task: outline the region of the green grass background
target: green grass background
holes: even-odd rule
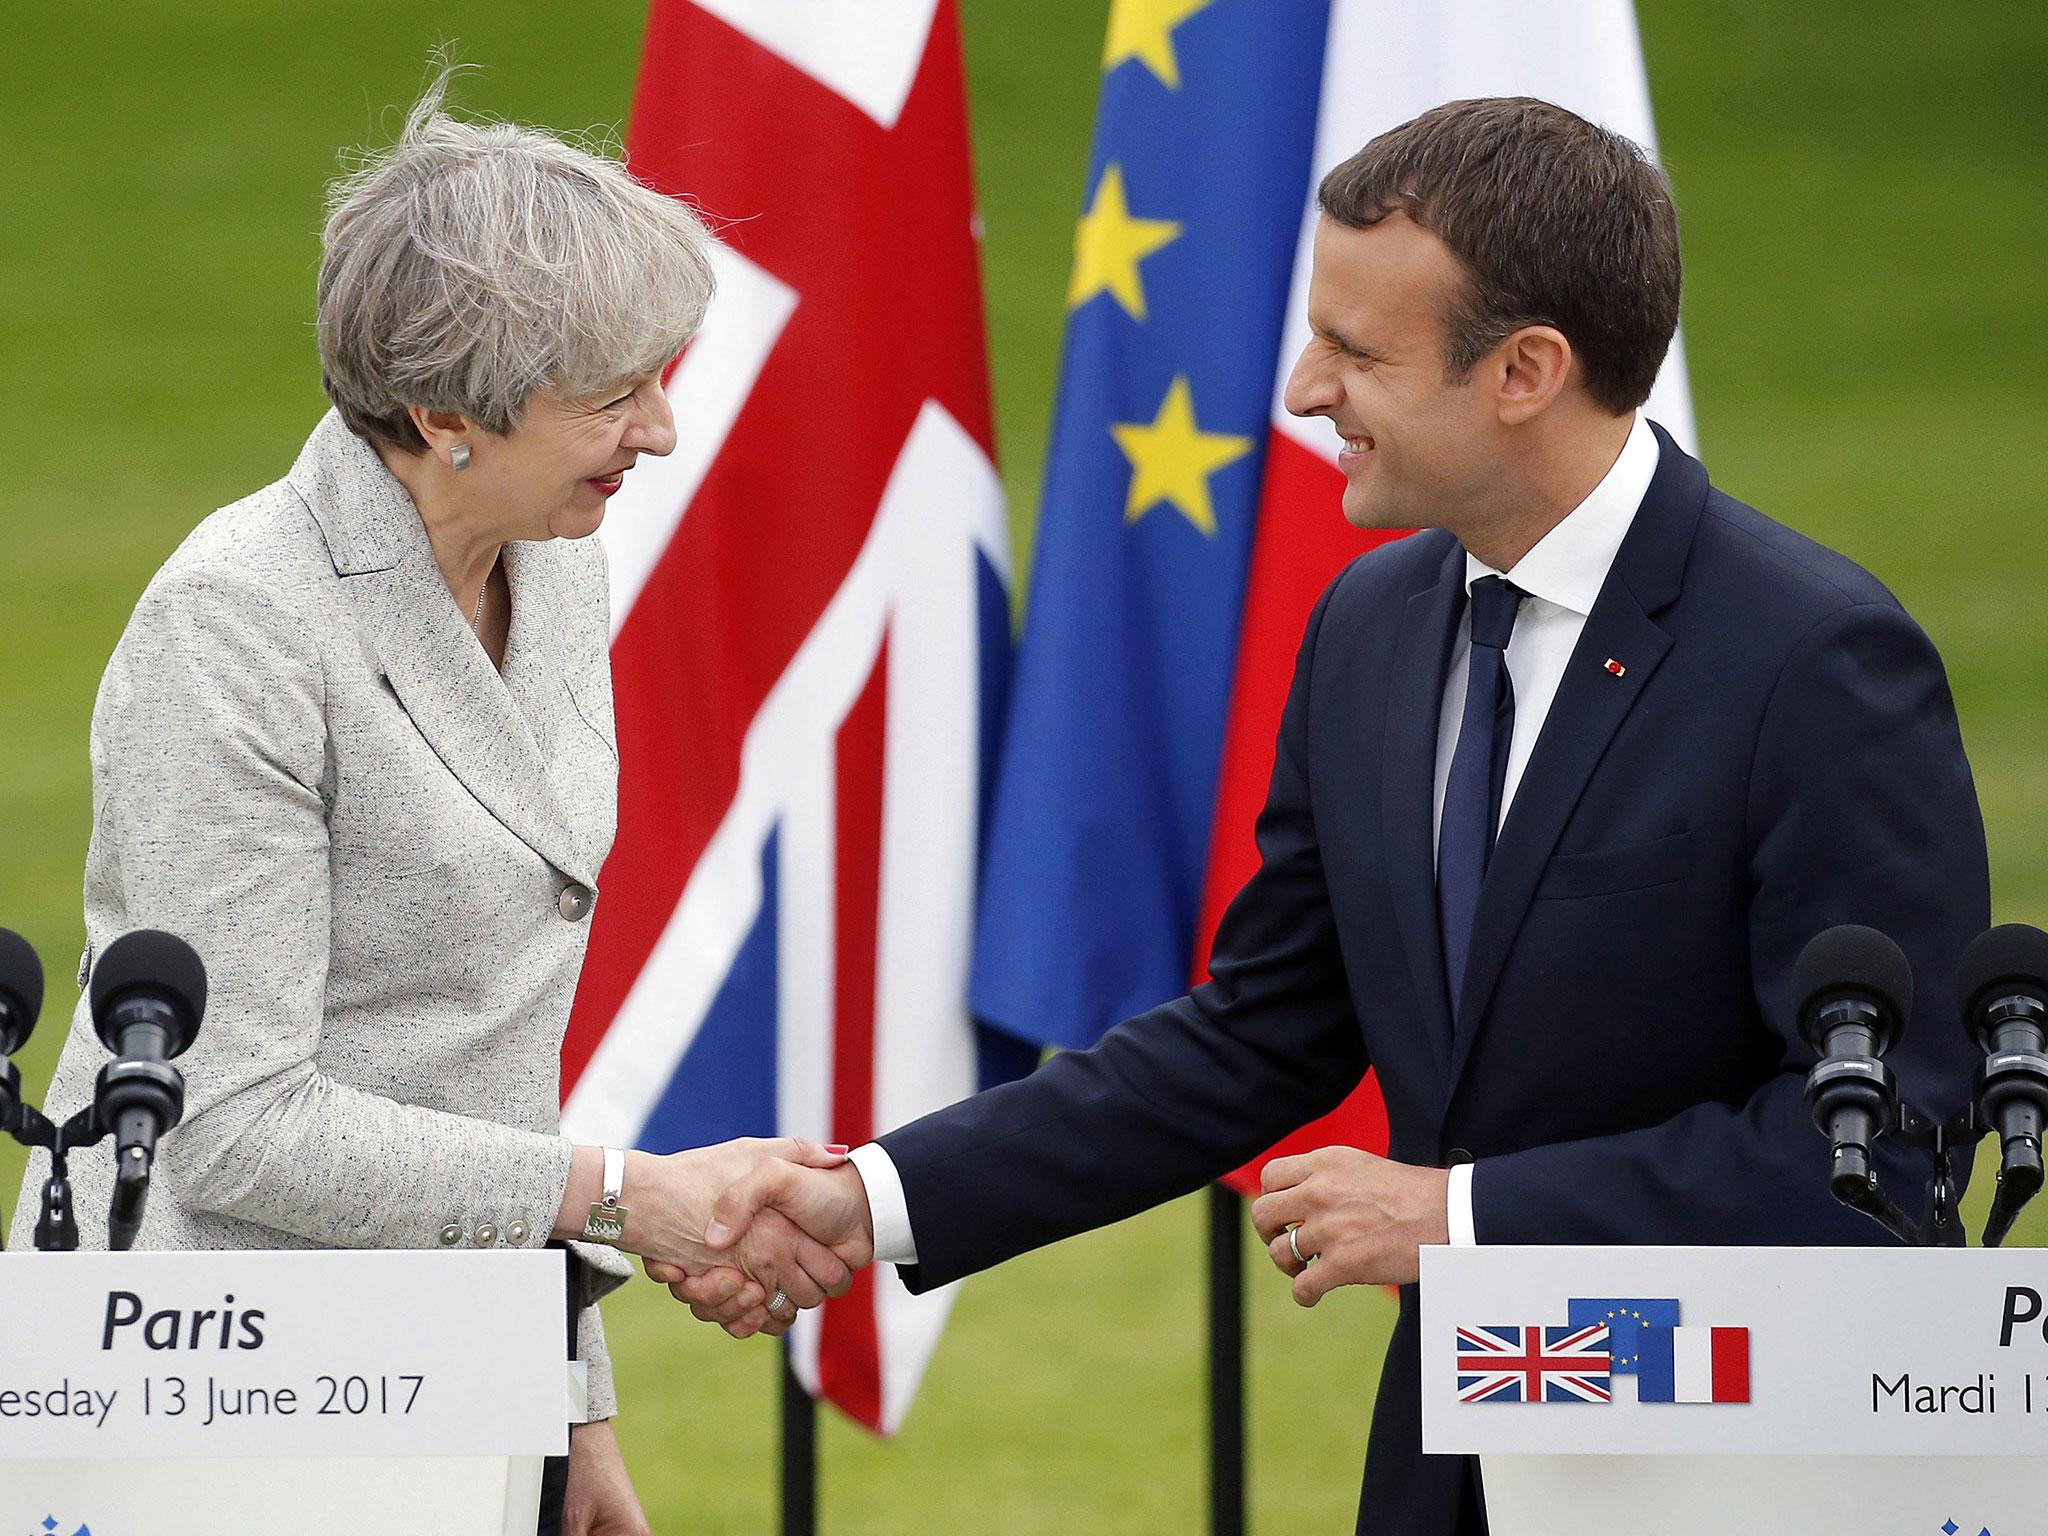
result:
[[[462,88],[466,105],[570,129],[623,120],[645,8],[619,0],[537,7],[466,0],[163,0],[112,9],[15,0],[0,22],[0,920],[30,937],[53,972],[44,1028],[22,1060],[32,1095],[47,1077],[70,1001],[90,800],[84,745],[96,678],[145,579],[201,514],[280,475],[321,406],[309,326],[321,189],[341,146],[377,140],[418,84],[429,47],[448,37],[485,70]],[[1685,319],[1704,452],[1720,484],[1874,567],[1924,623],[1948,659],[1991,834],[1997,916],[2048,922],[2048,633],[2038,601],[2047,464],[2048,24],[2029,0],[1963,6],[1824,0],[1788,7],[1645,0],[1641,17],[1664,153],[1679,191],[1689,267]],[[1186,1201],[971,1281],[906,1430],[889,1444],[830,1420],[821,1440],[827,1532],[1182,1532],[1198,1528],[1202,1499],[1200,1207]],[[977,139],[1001,457],[1026,549],[1053,386],[1072,221],[1080,197],[1107,0],[961,0]],[[739,1346],[692,1326],[644,1283],[608,1306],[627,1410],[619,1426],[657,1530],[758,1533],[773,1526],[775,1357],[761,1340]],[[1293,1536],[1348,1532],[1388,1302],[1376,1292],[1346,1292],[1303,1314],[1250,1244],[1254,1527]],[[13,1195],[20,1158],[0,1147],[0,1206]],[[821,372],[814,408],[832,408],[832,379]]]

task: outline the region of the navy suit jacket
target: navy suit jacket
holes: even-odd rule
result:
[[[1802,945],[1830,925],[1859,922],[1891,934],[1911,957],[1918,985],[1914,1019],[1891,1058],[1911,1100],[1943,1116],[1967,1102],[1975,1056],[1952,1016],[1960,951],[1988,922],[1988,871],[1981,819],[1944,672],[1932,645],[1881,584],[1855,565],[1727,496],[1659,429],[1660,465],[1583,631],[1499,834],[1480,900],[1461,1012],[1451,1018],[1439,936],[1432,851],[1433,775],[1444,672],[1464,600],[1464,551],[1447,532],[1426,531],[1361,556],[1326,591],[1310,619],[1283,719],[1269,797],[1256,829],[1262,863],[1219,927],[1209,982],[1034,1072],[881,1138],[901,1175],[920,1261],[903,1276],[918,1291],[1199,1188],[1338,1103],[1373,1066],[1386,1100],[1394,1159],[1435,1166],[1474,1157],[1473,1208],[1480,1243],[1847,1244],[1890,1241],[1876,1224],[1830,1198],[1826,1144],[1809,1119],[1801,1079],[1814,1058],[1794,1030],[1791,970]],[[1415,1294],[1408,1288],[1380,1382],[1360,1512],[1360,1531],[1436,1536],[1454,1529],[1465,1459],[1420,1454]]]

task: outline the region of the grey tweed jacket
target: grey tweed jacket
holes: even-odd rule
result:
[[[138,1248],[537,1246],[545,1242],[565,1191],[571,1146],[558,1132],[560,1046],[585,951],[597,876],[615,833],[617,763],[609,666],[606,564],[597,540],[510,544],[503,553],[514,609],[501,677],[449,597],[416,509],[375,453],[329,413],[285,479],[206,518],[149,584],[105,672],[92,723],[94,826],[85,869],[86,971],[95,955],[123,931],[154,926],[189,940],[207,965],[211,995],[200,1036],[185,1058],[187,1117],[163,1142]],[[594,1300],[630,1272],[617,1253],[578,1246],[589,1304],[579,1318],[579,1352],[589,1365],[591,1418],[613,1412],[609,1363]],[[48,1096],[53,1114],[83,1105],[105,1056],[82,999]],[[111,1165],[104,1149],[72,1159],[82,1241],[102,1244]],[[13,1242],[26,1242],[48,1157],[37,1153],[18,1205]]]

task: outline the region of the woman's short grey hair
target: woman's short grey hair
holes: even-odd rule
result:
[[[331,186],[318,287],[318,338],[325,390],[349,428],[369,440],[417,454],[425,448],[407,407],[459,411],[493,434],[511,431],[535,390],[566,400],[591,397],[663,368],[696,333],[712,295],[711,236],[689,206],[638,183],[619,162],[519,124],[458,119],[442,109],[452,70],[443,70],[411,110],[396,144],[364,159]]]

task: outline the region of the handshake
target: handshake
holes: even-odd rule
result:
[[[874,1260],[872,1221],[863,1180],[843,1149],[796,1138],[742,1139],[668,1155],[628,1152],[623,1203],[629,1213],[619,1246],[640,1256],[650,1278],[662,1283],[701,1320],[719,1324],[735,1337],[785,1333],[800,1311],[847,1292],[854,1274]]]
[[[875,1260],[874,1220],[866,1184],[845,1149],[792,1138],[738,1140],[668,1156],[628,1153],[624,1202],[631,1211],[620,1246],[641,1256],[647,1273],[704,1321],[716,1323],[735,1337],[785,1333],[801,1311],[847,1291],[854,1274]],[[1310,1308],[1334,1287],[1356,1284],[1407,1284],[1419,1277],[1419,1248],[1449,1241],[1448,1171],[1399,1163],[1352,1147],[1332,1146],[1267,1163],[1251,1216],[1275,1266],[1292,1279],[1295,1301]]]

